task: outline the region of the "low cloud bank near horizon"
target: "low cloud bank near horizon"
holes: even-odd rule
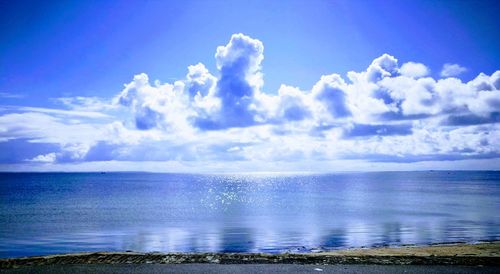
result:
[[[186,78],[172,83],[153,81],[144,73],[138,74],[113,98],[79,97],[58,98],[61,109],[38,108],[23,106],[0,106],[0,164],[9,165],[16,164],[43,165],[107,161],[158,161],[220,163],[231,161],[259,163],[282,162],[318,162],[359,160],[376,163],[414,163],[424,161],[447,161],[500,158],[500,70],[489,75],[482,73],[468,83],[454,77],[467,70],[457,64],[445,64],[438,79],[431,77],[431,70],[424,64],[416,62],[399,63],[396,57],[386,54],[374,59],[364,71],[347,73],[344,77],[338,74],[323,75],[310,89],[304,90],[283,84],[275,93],[264,93],[264,75],[262,65],[264,58],[264,46],[262,42],[242,34],[234,34],[228,43],[216,49],[215,58],[217,71],[212,73],[201,63],[188,66]]]

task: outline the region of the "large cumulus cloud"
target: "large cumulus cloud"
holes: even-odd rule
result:
[[[264,47],[260,41],[241,34],[234,34],[227,45],[218,47],[215,56],[220,76],[216,83],[214,96],[220,100],[220,108],[209,116],[198,116],[195,122],[197,126],[203,129],[216,129],[251,125],[256,122],[255,97],[263,83],[261,71],[261,63],[264,57],[263,54]]]
[[[202,162],[249,161],[262,163],[280,161],[328,161],[346,159],[362,159],[372,162],[413,162],[435,160],[480,159],[498,158],[500,151],[500,71],[489,74],[482,73],[467,83],[455,77],[466,69],[457,65],[445,64],[440,78],[431,77],[431,70],[424,64],[412,61],[400,65],[398,59],[388,54],[377,57],[362,71],[352,71],[343,76],[335,73],[319,76],[317,82],[306,90],[284,84],[276,91],[264,91],[263,63],[264,47],[261,41],[242,34],[233,34],[226,45],[218,46],[215,54],[216,72],[212,74],[201,62],[187,67],[185,78],[171,83],[150,80],[146,73],[137,74],[113,99],[86,98],[82,97],[57,99],[66,109],[49,109],[22,107],[0,107],[0,146],[25,147],[27,152],[18,157],[5,157],[4,162],[24,162],[45,164],[96,161],[173,161]]]

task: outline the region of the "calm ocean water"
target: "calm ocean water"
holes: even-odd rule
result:
[[[123,251],[200,252],[304,252],[352,247],[488,240],[500,240],[500,172],[400,172],[354,173],[322,175],[206,175],[131,173],[0,173],[0,257],[9,257],[87,251]]]

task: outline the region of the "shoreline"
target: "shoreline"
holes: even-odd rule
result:
[[[321,265],[344,264],[408,265],[460,265],[475,266],[479,265],[500,266],[500,240],[490,242],[442,244],[435,244],[424,246],[411,246],[364,248],[358,248],[312,253],[285,253],[277,254],[255,253],[161,253],[123,252],[90,252],[14,258],[8,258],[0,259],[0,269],[28,266],[83,264],[189,264],[193,263],[224,264],[314,264]]]

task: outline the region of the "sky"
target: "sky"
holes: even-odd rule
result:
[[[500,26],[498,1],[169,1],[22,1],[0,1],[0,147],[0,171],[105,171],[218,172],[311,172],[442,169],[500,169]]]

